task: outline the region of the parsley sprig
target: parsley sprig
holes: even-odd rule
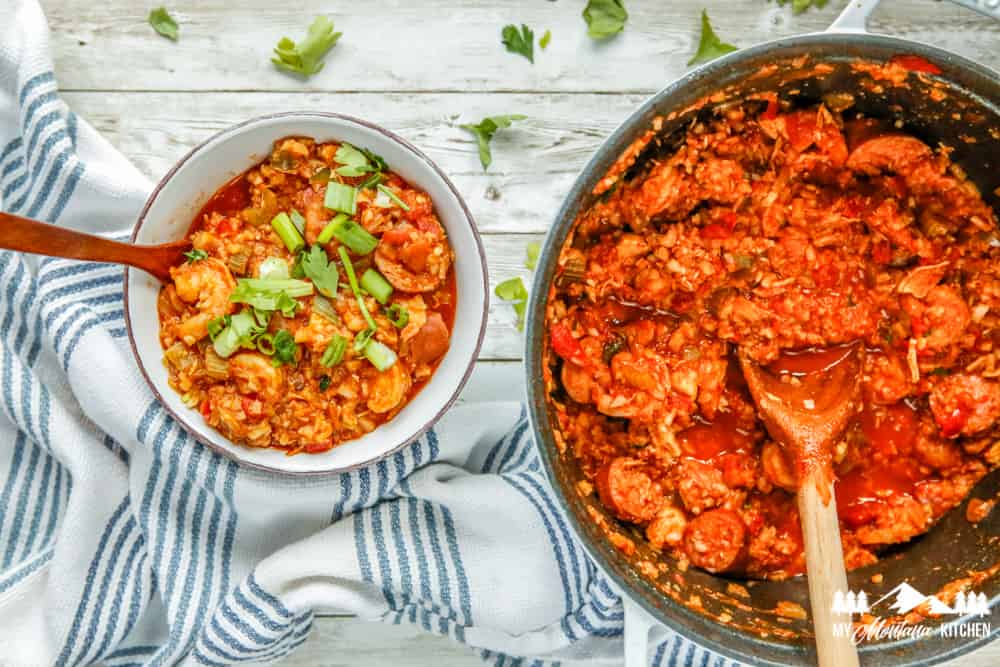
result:
[[[163,6],[158,8],[151,10],[148,17],[148,21],[151,26],[158,34],[174,41],[178,41],[179,31],[178,25]]]
[[[592,38],[598,40],[608,39],[623,31],[626,22],[628,18],[628,14],[624,6],[623,0],[589,0],[583,12],[583,17],[588,26],[588,35]]]
[[[501,34],[503,44],[509,52],[520,54],[526,58],[534,64],[534,33],[527,25],[522,24],[519,32],[516,25],[511,24],[504,27]]]
[[[703,10],[701,20],[702,31],[700,40],[697,51],[688,63],[690,65],[705,63],[731,52],[738,50],[738,47],[731,44],[722,42],[713,29],[706,10]]]
[[[324,66],[323,59],[327,53],[337,42],[343,33],[334,32],[334,22],[326,16],[318,16],[309,28],[306,37],[298,43],[287,37],[282,38],[274,49],[275,57],[271,60],[278,69],[308,77],[320,72]]]
[[[487,170],[492,162],[492,156],[490,144],[494,135],[498,129],[510,127],[514,121],[526,120],[526,115],[516,114],[485,117],[477,124],[464,124],[460,126],[474,135],[477,141],[480,160],[484,170]]]

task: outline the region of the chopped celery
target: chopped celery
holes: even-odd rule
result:
[[[335,216],[331,222],[324,226],[317,238],[317,244],[321,245],[325,245],[333,239],[335,226],[349,219],[346,214],[341,213]]]
[[[328,241],[330,236],[335,237],[341,244],[345,245],[353,252],[360,255],[366,255],[374,251],[378,243],[378,239],[357,223],[345,217],[338,216],[320,233],[320,239],[329,232]]]
[[[253,316],[248,310],[244,310],[230,318],[230,322],[215,338],[213,344],[216,354],[224,359],[233,355],[242,345],[250,344],[251,337],[257,326]]]
[[[385,305],[391,296],[393,291],[392,287],[383,276],[373,269],[368,268],[362,276],[360,282],[361,287],[375,298],[381,304]]]
[[[282,259],[278,257],[270,257],[261,263],[258,270],[258,277],[262,280],[266,280],[289,279],[289,269],[287,263]]]
[[[354,341],[353,348],[356,353],[363,353],[363,352],[367,345],[371,340],[375,332],[375,329],[366,329],[356,333]]]
[[[351,186],[336,182],[330,181],[327,186],[324,202],[325,208],[352,215],[356,212],[356,203],[357,189]]]
[[[292,209],[289,215],[292,222],[300,234],[304,235],[305,231],[305,220],[301,213],[294,209]]]
[[[330,301],[321,295],[316,295],[313,299],[312,307],[314,312],[328,320],[335,323],[340,323],[340,318]]]
[[[340,335],[334,335],[323,354],[320,363],[325,367],[332,367],[340,363],[343,357],[347,347],[347,339]]]
[[[305,247],[305,242],[302,236],[290,218],[287,213],[281,212],[272,219],[271,223],[272,227],[291,254],[295,254]]]
[[[394,365],[397,360],[397,356],[393,350],[377,340],[369,340],[364,349],[364,356],[380,371],[385,371]]]

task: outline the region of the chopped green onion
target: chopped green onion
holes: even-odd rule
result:
[[[189,264],[208,258],[208,253],[201,249],[193,249],[188,251],[183,254]]]
[[[281,212],[272,219],[271,223],[272,227],[291,254],[299,252],[305,245],[305,241],[290,218],[287,213]]]
[[[395,303],[384,310],[386,316],[394,326],[401,329],[405,327],[409,321],[409,313],[401,304]]]
[[[362,331],[356,334],[354,339],[353,348],[356,353],[362,353],[375,332],[375,329],[371,328]]]
[[[229,315],[217,317],[208,322],[207,327],[209,337],[211,341],[214,341],[225,327],[229,325],[231,319]]]
[[[257,337],[255,342],[257,350],[268,356],[273,356],[275,352],[274,339],[274,335],[269,333],[263,333]]]
[[[323,375],[319,380],[319,390],[325,392],[329,387],[331,383],[331,378],[327,375]]]
[[[355,296],[360,309],[371,330],[377,329],[376,324],[364,302],[354,269],[348,254],[345,248],[341,246],[338,251],[345,269],[351,289]]]
[[[256,308],[252,308],[252,310],[255,320],[260,327],[266,329],[270,321],[271,315],[272,313],[268,311],[263,311]]]
[[[249,311],[245,310],[232,316],[229,323],[216,337],[213,343],[216,354],[223,358],[231,357],[242,345],[249,343],[251,335],[257,327],[253,316]]]
[[[278,257],[269,257],[260,264],[258,271],[259,280],[276,280],[289,278],[289,269],[287,263],[282,259]]]
[[[330,181],[327,186],[324,203],[325,208],[352,215],[356,212],[356,204],[357,188],[336,182]]]
[[[334,335],[330,341],[322,356],[320,363],[325,367],[329,368],[339,364],[342,360],[347,347],[348,340],[343,336],[339,335]]]
[[[329,300],[320,294],[313,297],[312,307],[314,312],[328,320],[335,323],[340,323],[340,317]]]
[[[366,255],[374,251],[378,244],[378,239],[354,221],[341,216],[336,216],[321,233],[320,238],[327,233],[336,239],[355,253],[361,255]]]
[[[341,213],[335,216],[331,222],[324,226],[317,238],[317,244],[321,245],[325,245],[330,242],[333,238],[336,225],[338,225],[349,219],[346,214]]]
[[[405,211],[411,211],[410,207],[389,188],[385,185],[379,184],[377,188],[379,192],[383,193],[387,196],[401,208]]]
[[[394,206],[392,201],[385,192],[378,190],[375,197],[373,201],[373,205],[380,208],[390,208]]]
[[[237,287],[234,293],[241,290],[262,291],[266,292],[283,291],[292,297],[301,297],[313,294],[313,286],[310,282],[302,280],[289,278],[285,279],[266,279],[242,278],[237,280]]]
[[[393,350],[377,340],[369,340],[364,349],[364,356],[380,371],[385,371],[394,365],[397,360],[397,355]]]
[[[296,355],[298,350],[298,346],[291,333],[283,329],[275,333],[273,340],[274,352],[272,364],[276,366],[283,364],[294,364],[296,361]]]
[[[360,186],[361,189],[368,189],[376,187],[377,185],[385,180],[385,176],[381,172],[377,172],[370,175]]]
[[[360,280],[360,284],[363,289],[370,294],[381,304],[385,305],[391,296],[393,289],[383,276],[373,269],[370,268],[365,271]]]
[[[305,234],[305,225],[306,221],[299,211],[292,209],[289,215],[292,222],[295,226],[299,233],[303,235]]]

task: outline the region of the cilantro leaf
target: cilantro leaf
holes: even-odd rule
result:
[[[738,50],[738,47],[721,41],[714,31],[712,27],[706,10],[703,10],[701,19],[702,27],[701,36],[697,51],[688,63],[688,65],[698,64],[708,62],[728,53]]]
[[[161,7],[150,11],[148,18],[148,22],[157,33],[174,41],[178,41],[179,32],[178,25],[168,12],[164,7]]]
[[[594,39],[601,40],[610,38],[622,31],[628,18],[628,14],[622,0],[590,0],[583,12],[583,17],[588,26],[588,35]]]
[[[525,264],[526,268],[533,270],[536,268],[541,248],[540,242],[536,241],[532,241],[527,244],[526,249],[526,257]]]
[[[528,293],[520,277],[515,277],[502,282],[496,286],[495,293],[498,297],[505,301],[511,302],[515,312],[518,316],[517,325],[518,330],[523,331],[524,327]]]
[[[516,26],[512,24],[505,26],[502,30],[502,42],[505,46],[507,51],[520,54],[533,63],[534,32],[526,25],[522,24],[520,33]]]
[[[547,30],[539,40],[539,45],[542,50],[546,49],[551,40],[551,30]]]
[[[480,160],[484,170],[488,169],[492,161],[490,143],[495,133],[498,129],[510,127],[513,122],[526,119],[526,115],[516,114],[487,117],[477,124],[464,124],[459,127],[472,133],[477,139]]]
[[[334,25],[332,20],[324,16],[318,16],[309,28],[306,37],[297,44],[288,37],[282,38],[274,49],[275,57],[271,61],[279,69],[309,77],[321,71],[324,65],[322,59],[341,37],[342,33],[333,31]]]
[[[784,6],[790,2],[794,14],[799,14],[805,11],[811,7],[822,8],[827,4],[828,0],[777,0],[779,5]]]
[[[204,250],[200,249],[193,249],[182,254],[190,265],[198,261],[204,260],[208,257],[208,253]]]
[[[325,251],[318,245],[313,245],[308,252],[302,253],[301,266],[305,276],[311,279],[318,291],[325,296],[332,298],[336,295],[339,281],[339,275],[336,263],[330,263]]]

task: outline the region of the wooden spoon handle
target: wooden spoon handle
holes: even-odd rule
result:
[[[808,566],[807,576],[819,667],[858,667],[859,661],[856,648],[848,632],[839,637],[834,634],[834,622],[850,622],[850,619],[835,619],[832,608],[836,590],[846,595],[848,587],[833,488],[828,479],[818,468],[801,481],[797,497]],[[828,503],[823,502],[824,497],[828,499]],[[820,485],[826,485],[822,491]]]
[[[141,246],[119,242],[6,213],[0,212],[0,248],[55,257],[101,262],[126,264],[146,271],[163,281],[169,281],[169,267],[179,262],[181,253],[188,243],[184,242],[157,246]]]

